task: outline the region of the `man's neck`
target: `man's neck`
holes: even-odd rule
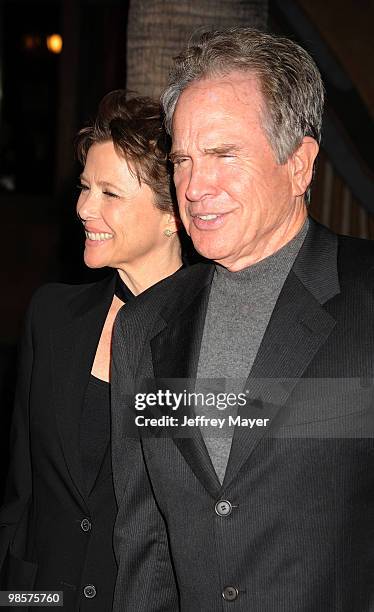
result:
[[[260,241],[254,245],[250,253],[245,253],[237,255],[233,259],[225,258],[225,260],[216,260],[216,262],[231,271],[236,272],[248,267],[275,253],[293,239],[301,230],[308,216],[305,204],[302,208],[295,212],[293,216],[287,219],[277,228],[272,230],[268,235],[262,236]]]

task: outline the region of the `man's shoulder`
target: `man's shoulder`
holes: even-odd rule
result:
[[[338,235],[338,268],[340,277],[347,280],[357,278],[364,276],[370,278],[374,281],[374,241],[372,240],[351,237],[342,235]]]
[[[304,252],[303,264],[310,270],[313,266],[310,265],[310,257],[314,262],[314,274],[319,274],[326,277],[326,267],[329,267],[330,273],[335,269],[339,278],[339,282],[346,281],[373,274],[374,264],[374,240],[359,238],[338,234],[334,232],[310,217],[310,230],[306,238],[307,248]]]
[[[344,235],[338,235],[338,240],[340,255],[343,259],[350,259],[353,257],[357,261],[370,265],[374,265],[374,240],[352,237]]]

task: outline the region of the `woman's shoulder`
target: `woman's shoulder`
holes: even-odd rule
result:
[[[80,284],[70,284],[58,282],[52,282],[43,285],[36,289],[31,298],[31,303],[38,306],[49,305],[54,302],[59,303],[64,302],[68,302],[72,299],[88,291],[92,287],[93,287],[98,283]]]
[[[75,284],[71,284],[55,282],[43,285],[36,290],[32,296],[30,303],[29,310],[36,314],[38,319],[42,321],[46,321],[52,316],[54,320],[57,314],[62,319],[69,318],[70,314],[76,311],[82,306],[91,304],[101,298],[105,292],[110,290],[113,283],[113,273],[101,280],[93,283]]]

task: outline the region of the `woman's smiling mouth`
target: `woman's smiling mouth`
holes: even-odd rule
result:
[[[86,231],[85,230],[86,238],[92,241],[101,241],[108,240],[113,238],[113,234],[102,232],[99,233]]]

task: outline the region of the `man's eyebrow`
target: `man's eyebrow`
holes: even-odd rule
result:
[[[209,155],[212,154],[227,154],[237,152],[240,148],[241,147],[236,144],[232,143],[225,143],[214,147],[206,148],[204,149],[204,153]]]
[[[204,148],[203,150],[204,154],[211,155],[219,155],[233,153],[239,151],[241,147],[239,145],[232,143],[225,143],[214,147]],[[179,158],[188,156],[182,151],[174,151],[169,154],[169,159],[173,162]]]

